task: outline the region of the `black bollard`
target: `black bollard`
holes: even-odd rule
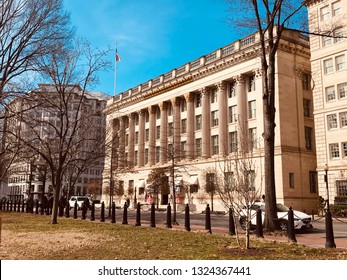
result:
[[[209,204],[207,204],[205,214],[205,229],[208,230],[209,233],[212,233],[211,224],[211,214]]]
[[[168,228],[172,228],[172,224],[171,213],[171,207],[170,202],[167,207],[167,222],[166,227]]]
[[[3,200],[1,198],[0,203],[0,210],[3,210],[3,207],[2,209],[3,205]]]
[[[312,211],[312,215],[311,213],[312,217],[312,221],[314,221],[314,213],[315,213],[313,209]]]
[[[328,208],[325,214],[326,235],[326,239],[325,248],[336,248],[336,243],[335,245],[334,239],[333,226],[331,213],[329,209]]]
[[[13,201],[11,199],[10,204],[10,211],[14,210],[13,209]]]
[[[17,212],[20,212],[21,201],[19,198],[18,203]]]
[[[186,204],[185,209],[185,230],[187,231],[191,231],[190,224],[190,215],[189,204]]]
[[[123,217],[122,224],[128,224],[127,211],[128,205],[126,201],[124,204],[123,213]]]
[[[116,209],[115,202],[112,202],[111,217],[111,223],[116,223]]]
[[[263,232],[262,215],[261,210],[262,209],[258,208],[256,214],[256,237],[263,238],[264,236],[263,237]]]
[[[101,213],[100,220],[101,222],[105,222],[105,205],[103,201],[101,204]]]
[[[14,202],[13,211],[16,212],[16,204],[17,204],[15,200]]]
[[[235,223],[233,213],[234,215],[233,210],[232,208],[229,208],[229,235],[232,236],[236,235],[235,227]]]
[[[35,205],[35,214],[39,214],[39,202],[40,201],[36,200]]]
[[[95,203],[93,200],[91,207],[91,215],[90,219],[91,221],[95,221]]]
[[[288,213],[288,223],[287,228],[288,240],[292,242],[297,242],[295,234],[294,223],[294,214],[292,208],[293,207],[290,207]]]
[[[139,202],[137,204],[136,215],[136,219],[135,226],[141,226],[141,206]]]
[[[155,218],[155,206],[153,202],[151,205],[151,212],[150,223],[150,227],[156,227]]]
[[[82,219],[85,220],[86,219],[87,207],[84,202],[82,205]]]
[[[65,217],[68,218],[70,217],[70,207],[69,202],[68,202],[65,209]],[[42,207],[42,213],[43,215],[44,210]]]
[[[76,201],[74,205],[74,209],[73,218],[76,219],[77,219],[78,215],[77,216],[78,206]]]
[[[22,212],[25,212],[25,202],[23,198],[22,205]]]

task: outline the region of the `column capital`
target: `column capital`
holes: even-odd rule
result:
[[[240,74],[242,75],[237,75],[235,78],[234,76],[234,80],[237,85],[243,84],[245,82],[244,75]]]
[[[167,110],[168,106],[167,102],[163,101],[165,102],[160,102],[158,105],[161,111],[163,111]]]
[[[152,105],[147,108],[149,113],[152,114],[153,114],[157,111],[156,110],[155,106]]]
[[[190,102],[194,101],[194,94],[192,92],[188,92],[184,94],[184,97],[187,103]]]
[[[215,85],[217,89],[217,91],[224,91],[226,87],[226,82],[224,81],[219,81],[221,82],[215,83]]]
[[[201,94],[203,96],[208,96],[210,92],[211,91],[207,88],[205,87],[203,88],[202,88],[198,90]]]
[[[173,106],[179,106],[181,102],[180,98],[176,97],[175,97],[170,100]]]
[[[255,77],[257,78],[262,76],[262,72],[260,68],[256,69],[255,69],[252,71]]]

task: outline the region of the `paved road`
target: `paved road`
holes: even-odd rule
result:
[[[313,222],[313,229],[306,231],[296,231],[296,239],[298,244],[300,244],[317,247],[325,247],[326,240],[325,229],[325,219],[320,217],[315,216]],[[337,248],[343,248],[347,249],[347,218],[333,218],[334,240]],[[212,233],[217,234],[228,234],[229,228],[229,215],[217,215],[211,214],[211,221]],[[205,231],[205,215],[191,212],[190,215],[190,226],[192,231]],[[167,216],[166,212],[157,211],[155,214],[155,222],[157,227],[166,227]],[[178,225],[173,225],[174,228],[185,230],[185,217],[184,212],[178,211],[177,214],[177,219]],[[150,226],[150,210],[146,210],[141,212],[141,224],[144,226]],[[133,209],[128,209],[127,216],[128,224],[134,225],[136,220],[136,211]],[[264,235],[265,239],[281,241],[287,241],[286,235]],[[116,209],[116,223],[123,223],[123,209]],[[100,209],[96,209],[95,218],[96,220],[100,219]],[[107,218],[109,211],[105,208],[106,223],[111,221]],[[78,211],[79,219],[81,216],[81,211]],[[87,220],[90,214],[91,213],[87,213]],[[70,212],[70,218],[73,212]],[[244,233],[241,229],[240,233]]]

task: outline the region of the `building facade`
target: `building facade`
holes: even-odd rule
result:
[[[160,195],[160,205],[166,205],[172,197],[173,188],[178,191],[178,204],[190,203],[198,210],[204,210],[207,204],[211,204],[211,199],[206,190],[211,172],[218,165],[225,164],[225,158],[235,160],[240,149],[252,157],[254,168],[250,170],[249,186],[258,189],[259,198],[264,193],[263,148],[263,137],[264,123],[262,102],[263,90],[263,78],[261,74],[260,53],[260,42],[257,34],[253,34],[170,71],[162,75],[119,94],[108,101],[106,111],[108,133],[117,152],[106,154],[103,182],[103,190],[109,189],[112,178],[116,178],[124,188],[125,192],[116,201],[135,197],[140,203],[148,201],[147,180],[149,173],[157,167],[174,166],[174,171],[167,175],[172,194]],[[310,52],[308,38],[294,32],[285,31],[276,58],[276,115],[275,148],[276,192],[278,201],[300,210],[311,211],[316,209],[317,201],[317,181],[313,114],[312,109],[312,93],[310,85]],[[127,165],[128,169],[115,176],[109,170],[123,164]],[[216,195],[213,202],[215,210],[224,210]],[[182,191],[181,185],[191,186],[190,191]],[[108,192],[103,192],[105,202],[109,200]]]
[[[16,158],[11,165],[7,177],[7,191],[6,195],[9,199],[17,201],[30,197],[34,199],[41,199],[44,195],[49,196],[53,195],[53,190],[50,167],[40,154],[35,151],[42,150],[48,156],[52,157],[55,162],[59,160],[57,154],[61,151],[54,145],[66,145],[61,141],[68,142],[72,138],[73,144],[69,151],[68,164],[64,165],[64,175],[61,193],[67,195],[87,195],[89,189],[99,189],[101,195],[103,160],[85,156],[86,151],[92,150],[96,154],[103,154],[96,149],[102,149],[105,135],[105,116],[103,112],[106,106],[106,101],[109,96],[99,92],[89,92],[82,95],[82,89],[77,85],[67,86],[66,94],[66,111],[55,105],[59,102],[53,86],[45,84],[40,84],[38,89],[34,90],[28,94],[28,98],[15,100],[10,106],[12,110],[12,117],[7,119],[6,141],[18,144],[22,148],[18,149]],[[34,149],[29,145],[24,145],[25,142],[32,142]],[[73,126],[77,126],[76,130],[72,136]],[[66,133],[65,137],[60,135]]]
[[[309,2],[308,6],[310,32],[314,33],[323,32],[332,36],[310,36],[312,79],[314,86],[313,90],[314,108],[314,114],[317,150],[317,165],[319,189],[319,193],[322,197],[327,198],[327,186],[329,190],[329,199],[332,204],[336,196],[347,196],[347,68],[346,64],[347,54],[347,1],[341,0],[317,0]],[[328,185],[325,181],[325,166],[327,165]]]

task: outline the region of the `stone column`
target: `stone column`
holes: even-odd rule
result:
[[[156,130],[156,109],[154,106],[150,106],[149,108],[148,106],[149,118],[149,137],[148,156],[148,163],[150,166],[155,164],[155,150]]]
[[[210,134],[211,122],[210,118],[211,114],[210,109],[210,105],[209,90],[206,88],[204,88],[200,90],[202,97],[202,157],[205,158],[209,158],[211,154],[210,141],[211,143],[211,132]]]
[[[129,114],[128,116],[129,120],[129,133],[128,150],[128,161],[132,166],[134,163],[134,148],[135,142],[134,144],[135,136],[135,117],[133,114]]]
[[[194,157],[195,146],[195,142],[194,131],[195,131],[194,126],[195,122],[194,105],[194,94],[192,93],[186,93],[184,96],[186,100],[187,104],[187,156],[188,160],[192,160]]]
[[[119,118],[120,127],[119,128],[119,150],[118,152],[119,154],[118,159],[120,168],[125,166],[125,128],[125,118],[124,116]]]
[[[161,111],[161,118],[160,137],[160,164],[164,164],[167,163],[167,158],[168,150],[167,152],[168,146],[168,137],[167,133],[168,127],[168,121],[167,104],[166,102],[162,102],[158,104]]]
[[[244,78],[240,75],[241,76],[237,76],[235,80],[236,84],[237,107],[238,113],[238,149],[241,154],[248,151],[248,140],[247,133],[248,135],[247,121],[248,117],[247,112],[247,94],[245,86]]]
[[[227,128],[228,106],[225,81],[224,83],[223,81],[216,84],[217,89],[218,107],[219,125],[218,123],[219,143],[219,156],[223,156],[227,155],[228,151],[228,132]]]
[[[138,146],[138,166],[144,166],[144,157],[145,131],[145,111],[142,110],[138,112],[139,118],[139,129]]]
[[[180,146],[181,136],[180,138],[181,130],[181,124],[180,103],[181,103],[179,98],[176,97],[172,99],[171,100],[173,107],[173,121],[174,125],[173,142],[173,156],[177,162],[178,161],[180,160]]]

